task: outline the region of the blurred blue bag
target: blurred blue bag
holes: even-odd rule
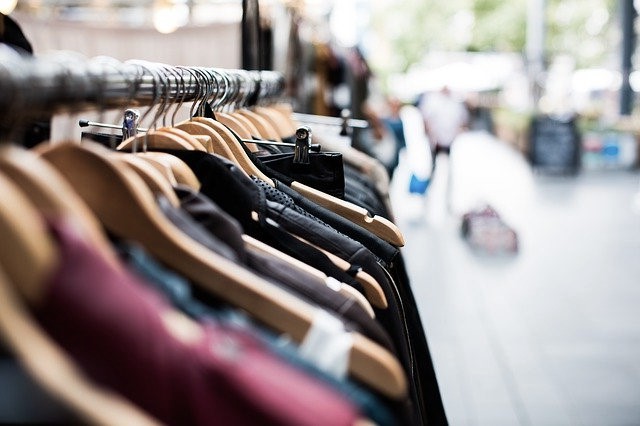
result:
[[[418,194],[422,195],[425,194],[430,182],[429,178],[425,178],[423,179],[419,177],[412,173],[409,184],[409,192],[412,194]]]

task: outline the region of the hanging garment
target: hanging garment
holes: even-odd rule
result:
[[[322,152],[320,153],[310,152],[307,164],[294,162],[294,157],[293,153],[284,152],[279,154],[259,155],[257,157],[262,164],[293,180],[304,184],[328,194],[341,199],[345,199],[345,181],[342,157],[341,153]]]
[[[165,264],[189,278],[195,286],[190,296],[199,304],[186,309],[195,318],[205,310],[227,308],[230,303],[253,315],[256,321],[292,336],[306,348],[311,344],[306,331],[317,329],[320,307],[338,314],[341,320],[325,322],[338,325],[326,328],[331,342],[338,342],[335,360],[323,367],[349,373],[351,378],[369,386],[378,395],[369,395],[392,410],[394,418],[401,424],[443,424],[447,422],[442,410],[441,421],[436,420],[441,404],[422,325],[399,250],[382,239],[399,246],[403,244],[401,234],[387,232],[394,229],[380,220],[378,229],[368,226],[366,215],[358,209],[348,212],[336,210],[358,223],[332,217],[335,213],[300,196],[307,193],[302,187],[286,186],[287,181],[274,182],[266,175],[261,179],[251,179],[239,172],[238,163],[251,174],[259,168],[248,168],[239,158],[237,164],[216,160],[214,166],[209,159],[214,140],[189,140],[166,129],[149,135],[151,139],[161,138],[182,148],[203,151],[191,152],[197,167],[211,179],[203,184],[203,191],[219,202],[221,209],[208,212],[192,192],[187,202],[182,202],[170,188],[177,180],[170,181],[170,172],[163,175],[167,180],[164,187],[151,179],[137,182],[109,173],[107,163],[124,167],[144,178],[144,173],[134,168],[134,162],[119,159],[115,161],[99,161],[91,155],[74,155],[85,147],[45,156],[60,170],[79,165],[87,172],[64,173],[106,228],[115,235],[138,240]],[[309,370],[294,361],[284,363],[281,354],[275,356],[278,337],[273,341],[219,317],[199,325],[195,323],[194,344],[174,345],[171,339],[176,340],[155,317],[164,319],[165,315],[178,315],[165,300],[173,296],[161,296],[139,277],[130,280],[126,272],[115,271],[111,274],[128,283],[126,293],[130,297],[120,303],[121,294],[110,287],[108,268],[98,269],[97,291],[91,290],[98,300],[92,300],[82,313],[88,315],[99,315],[100,324],[131,322],[132,330],[103,329],[93,333],[98,339],[97,347],[73,349],[88,359],[108,356],[91,352],[102,348],[110,338],[129,339],[132,332],[142,334],[148,347],[132,345],[133,355],[139,362],[143,349],[162,348],[149,358],[152,362],[130,378],[125,374],[105,374],[115,369],[130,368],[128,359],[123,366],[102,366],[97,373],[107,375],[118,385],[148,373],[157,366],[157,360],[194,358],[196,365],[175,367],[168,373],[172,380],[185,371],[190,380],[175,379],[176,389],[159,386],[157,395],[137,395],[151,405],[168,399],[166,392],[185,390],[172,407],[161,406],[160,415],[189,422],[205,419],[210,414],[199,410],[202,400],[186,401],[190,386],[199,387],[212,395],[223,389],[207,389],[209,379],[225,377],[226,382],[239,385],[224,396],[233,400],[225,409],[234,410],[242,404],[244,411],[215,421],[233,420],[234,425],[248,420],[250,409],[259,411],[250,421],[284,424],[291,423],[307,424],[307,414],[286,412],[278,400],[273,408],[269,396],[262,387],[253,388],[253,380],[269,380],[260,373],[250,378],[241,374],[254,368],[289,368],[309,379]],[[321,278],[306,275],[272,254],[267,255],[256,246],[251,245],[242,232],[255,236],[281,250],[320,268],[366,295],[369,288],[356,278],[363,272],[372,277],[386,300],[384,306],[375,305],[376,320],[372,320],[364,306],[328,287]],[[352,398],[332,384],[326,388],[328,394],[320,398],[320,405],[330,413],[312,419],[325,423],[351,423],[364,414],[379,424],[388,424],[384,415],[369,414],[376,402],[366,403],[366,392]],[[355,174],[345,181],[345,195],[370,212],[389,217],[390,210],[368,181]],[[69,269],[71,284],[55,280],[47,295],[45,308],[59,308],[63,303],[78,303],[84,291],[69,292],[67,286],[90,282],[87,275],[75,274]],[[170,100],[161,106],[164,112],[172,98],[186,88],[176,83],[171,87],[160,79],[156,84]],[[393,362],[397,360],[382,347],[394,347],[401,366],[396,363],[389,368],[372,352],[363,351],[362,342]],[[250,131],[244,135],[273,138],[254,123],[255,131],[250,129],[249,122],[224,112]],[[68,319],[68,330],[82,330],[88,337],[90,325],[73,323],[66,312],[52,322]],[[239,369],[227,359],[232,354],[248,360],[250,365]],[[259,301],[255,306],[235,295],[252,289],[257,289],[251,295]],[[62,246],[66,237],[63,225],[52,223],[53,231]],[[304,393],[306,384],[304,379],[299,383],[288,382],[291,391]],[[352,338],[344,332],[345,324],[348,330],[359,330],[353,337],[353,352],[343,343]],[[234,85],[245,78],[240,74],[225,79],[227,84]],[[408,398],[404,392],[403,368],[410,380]],[[198,80],[198,86],[209,86],[212,82],[221,83],[215,78]],[[148,238],[150,232],[167,231],[161,238]],[[210,360],[205,346],[219,349]],[[243,285],[241,277],[259,284],[253,287]],[[241,86],[236,96],[223,95],[223,99],[245,96]],[[297,325],[291,326],[279,318],[294,318]],[[109,353],[111,359],[117,362],[124,353]],[[143,317],[150,333],[140,333],[142,321]],[[154,370],[152,380],[162,380],[166,377]],[[297,197],[287,195],[291,188],[298,190]],[[74,258],[81,268],[89,262]],[[346,268],[335,260],[350,260]],[[66,298],[59,305],[56,297],[61,294]],[[337,201],[323,205],[342,206]],[[364,229],[370,229],[383,238],[379,238]],[[311,199],[321,202],[310,190]],[[68,343],[74,344],[77,337],[69,338]],[[52,332],[62,334],[62,326]],[[165,198],[158,198],[158,191],[165,194]],[[232,211],[235,218],[224,217]],[[261,292],[262,288],[269,289],[273,293]],[[104,349],[118,350],[118,345]],[[185,130],[185,122],[177,126]],[[319,360],[327,363],[329,356]],[[233,277],[227,271],[238,272]],[[333,402],[329,394],[339,399]],[[143,384],[132,384],[142,389]],[[294,397],[286,402],[297,402]],[[193,216],[187,207],[193,207]],[[321,379],[321,385],[330,383]],[[139,312],[131,314],[129,308]],[[205,153],[207,160],[200,158]]]
[[[143,277],[146,283],[158,289],[166,296],[173,306],[197,320],[205,321],[221,322],[227,326],[238,328],[252,334],[259,339],[273,352],[290,363],[317,378],[327,383],[359,407],[362,413],[381,426],[396,424],[397,419],[389,410],[386,403],[369,392],[347,379],[339,380],[325,373],[313,364],[301,358],[298,354],[296,347],[291,342],[276,335],[252,322],[247,316],[229,308],[223,304],[218,305],[206,304],[197,299],[192,292],[192,286],[182,277],[168,270],[154,260],[141,248],[131,244],[118,243],[117,247],[121,258],[137,273]]]
[[[255,272],[267,278],[276,285],[292,291],[306,301],[329,310],[345,320],[345,325],[348,330],[361,332],[393,352],[393,346],[387,333],[353,299],[349,299],[327,286],[324,281],[292,268],[285,262],[273,257],[242,247],[236,247],[236,255],[228,254],[224,256],[238,263],[242,263]],[[195,222],[186,210],[175,209],[163,198],[159,198],[159,205],[167,217],[182,230],[195,240],[212,250],[219,253],[222,242],[200,223]],[[215,205],[204,197],[196,197],[199,201],[198,208],[199,217],[210,224],[214,220],[208,220],[204,213],[205,205]],[[189,206],[193,207],[196,195],[190,197]],[[230,229],[226,229],[224,233],[228,236]]]
[[[197,328],[185,343],[170,334],[163,322],[163,315],[169,309],[164,299],[126,272],[115,270],[75,235],[71,224],[53,221],[52,230],[58,241],[60,264],[48,283],[46,296],[33,311],[44,329],[66,349],[91,378],[120,393],[167,424],[308,424],[353,424],[358,416],[355,408],[324,385],[311,379],[274,357],[255,339],[234,329],[211,324]]]
[[[256,230],[257,237],[268,235],[276,228],[267,228],[265,221],[256,222],[251,219],[251,211],[266,212],[261,216],[267,216],[267,195],[241,173],[228,174],[237,166],[225,160],[205,153],[190,151],[163,150],[179,157],[189,165],[202,183],[201,192],[215,201],[228,213],[239,219],[244,218],[241,222],[245,231],[251,234],[251,230]],[[376,317],[392,338],[394,346],[399,352],[399,358],[405,370],[409,374],[418,372],[417,364],[423,362],[413,351],[413,347],[420,337],[416,335],[410,335],[410,328],[404,310],[404,302],[400,296],[400,291],[386,271],[374,260],[375,266],[383,277],[383,282],[388,282],[383,287],[387,300],[392,299],[388,309],[376,309]],[[420,424],[420,415],[416,414],[416,403],[421,397],[419,382],[410,382],[409,385],[414,397],[393,405],[395,411],[400,414],[406,424]],[[282,250],[286,252],[287,248],[292,246],[296,240],[285,232],[281,232],[277,237],[266,241],[274,245],[283,243]]]
[[[390,210],[389,212],[383,198],[375,184],[369,178],[354,167],[346,163],[344,169],[346,184],[346,188],[349,188],[349,192],[351,193],[355,203],[358,203],[360,199],[364,206],[369,206],[376,212],[382,216],[389,218],[392,216]]]
[[[359,266],[379,283],[383,282],[387,279],[379,266],[374,255],[362,244],[339,232],[295,204],[292,199],[285,194],[254,177],[254,183],[264,191],[267,199],[267,217],[278,223],[286,230],[327,251],[340,257],[355,266]]]
[[[353,275],[346,273],[335,266],[322,252],[292,236],[276,224],[266,220],[268,207],[265,194],[253,181],[245,176],[235,164],[217,156],[192,151],[172,150],[162,150],[176,156],[189,165],[202,183],[201,192],[214,201],[228,214],[237,219],[246,233],[270,245],[287,254],[313,266],[340,281],[352,286],[364,294],[364,288],[353,278],[358,270],[351,271]],[[258,221],[254,220],[252,212],[258,213]]]
[[[276,181],[276,188],[292,199],[294,203],[310,213],[314,216],[330,225],[338,231],[365,245],[370,250],[380,259],[386,264],[391,264],[393,260],[399,253],[398,249],[370,232],[330,210],[315,203],[278,181]]]

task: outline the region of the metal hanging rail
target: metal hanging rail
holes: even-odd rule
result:
[[[119,62],[111,58],[99,57],[88,60],[66,53],[36,58],[20,56],[8,47],[0,45],[0,120],[15,119],[46,113],[52,114],[67,111],[81,111],[91,108],[105,109],[129,106],[143,106],[166,102],[190,102],[200,100],[210,101],[218,106],[230,105],[245,106],[279,99],[284,89],[284,80],[281,74],[273,72],[197,67],[182,67],[142,61]]]

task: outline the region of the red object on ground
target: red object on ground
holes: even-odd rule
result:
[[[517,253],[518,249],[518,240],[517,233],[503,221],[495,209],[488,205],[480,209],[471,211],[463,215],[462,224],[462,235],[473,248],[485,252],[493,254],[502,253]]]

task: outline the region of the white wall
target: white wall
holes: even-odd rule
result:
[[[96,25],[89,26],[83,23],[56,21],[45,21],[29,15],[15,13],[11,16],[21,25],[26,36],[33,46],[35,55],[43,54],[53,50],[68,50],[80,53],[88,57],[106,55],[122,61],[130,59],[139,59],[165,63],[171,65],[204,66],[226,68],[241,68],[241,38],[240,23],[217,23],[212,26],[193,26],[183,27],[170,34],[161,34],[152,28],[137,28]]]

